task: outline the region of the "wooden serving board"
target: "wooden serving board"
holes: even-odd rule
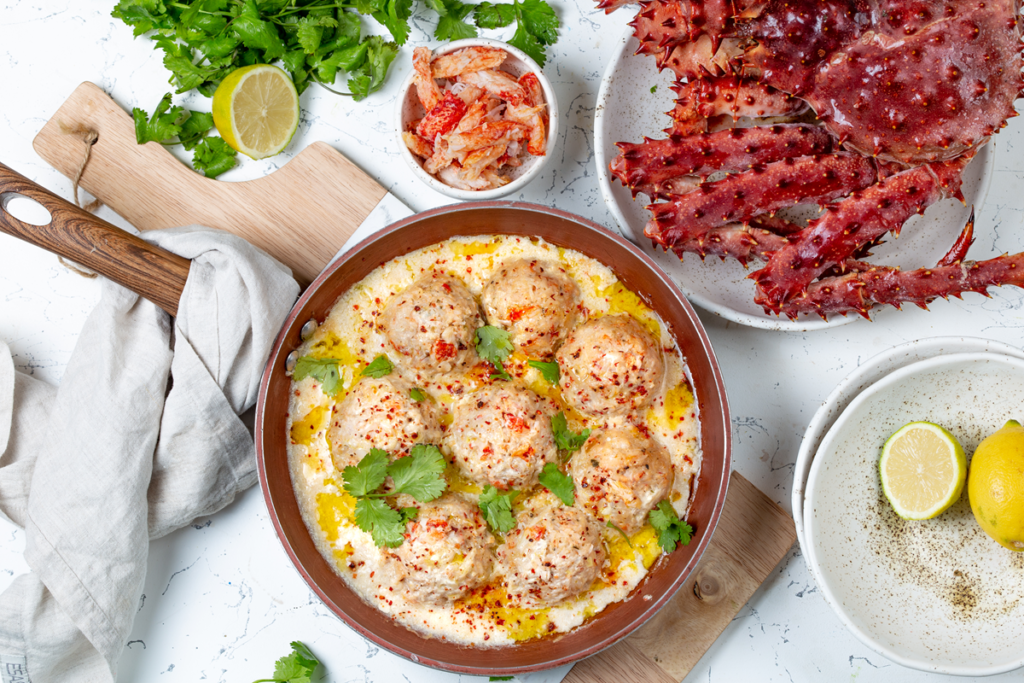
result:
[[[92,82],[80,85],[33,140],[39,156],[71,178],[84,156],[85,144],[80,137],[64,132],[77,127],[95,130],[100,135],[79,184],[142,231],[198,223],[237,233],[289,265],[304,284],[311,282],[387,192],[380,185],[326,143],[314,142],[278,171],[262,179],[233,183],[206,179],[185,166],[157,143],[136,144],[132,118]],[[569,683],[666,683],[683,679],[790,549],[796,537],[792,518],[742,476],[733,472],[722,516],[691,584],[684,587],[651,621],[626,640],[575,666],[565,680]]]
[[[263,178],[240,182],[225,182],[203,177],[184,164],[157,142],[137,145],[132,117],[96,85],[87,81],[79,86],[46,124],[33,141],[34,150],[46,161],[67,176],[73,178],[84,158],[86,145],[81,136],[66,132],[78,129],[93,130],[99,135],[79,184],[141,231],[187,225],[196,223],[229,231],[248,240],[290,267],[302,286],[310,284],[383,197],[387,190],[338,152],[322,141],[309,145],[282,168]]]

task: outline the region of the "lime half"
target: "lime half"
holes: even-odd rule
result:
[[[277,154],[287,146],[296,131],[299,121],[299,100],[297,91],[290,76],[278,67],[264,64],[258,64],[236,69],[222,81],[214,95],[212,109],[215,124],[220,135],[235,150],[256,160]]]
[[[921,520],[936,517],[958,500],[964,486],[967,470],[964,450],[953,434],[937,424],[922,421],[908,423],[889,437],[882,449],[879,465],[882,488],[894,510],[902,519]]]

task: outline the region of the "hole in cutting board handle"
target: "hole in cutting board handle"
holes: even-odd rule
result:
[[[49,211],[41,204],[35,200],[17,193],[9,192],[0,194],[0,206],[5,211],[22,222],[35,226],[46,226],[51,222],[52,217]]]

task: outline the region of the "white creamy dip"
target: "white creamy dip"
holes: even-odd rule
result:
[[[456,237],[382,264],[340,297],[313,335],[299,347],[297,355],[338,359],[339,387],[334,395],[326,394],[320,381],[311,376],[293,382],[288,415],[290,472],[303,519],[319,550],[333,568],[362,599],[409,628],[429,636],[476,646],[503,645],[572,629],[607,606],[628,596],[662,553],[655,530],[648,524],[627,538],[620,530],[600,522],[604,561],[598,579],[583,592],[551,606],[534,607],[508,596],[499,564],[486,584],[459,598],[436,604],[417,600],[414,593],[401,589],[403,573],[390,550],[380,548],[354,522],[355,499],[344,492],[341,471],[332,458],[329,434],[336,407],[359,380],[361,371],[379,355],[388,355],[403,386],[415,387],[440,417],[441,430],[448,430],[458,402],[488,384],[513,385],[537,393],[552,413],[564,411],[571,431],[624,429],[656,442],[669,455],[673,480],[667,497],[680,517],[685,518],[701,463],[698,414],[684,360],[666,325],[604,265],[573,250],[558,248],[541,240],[510,236]],[[389,300],[428,273],[446,273],[460,279],[478,303],[484,286],[500,265],[525,257],[561,268],[579,287],[578,323],[608,315],[629,314],[645,328],[660,348],[664,372],[646,407],[621,416],[589,417],[572,409],[562,398],[558,385],[549,384],[518,350],[504,363],[512,381],[491,378],[491,367],[482,361],[465,371],[454,370],[438,377],[424,377],[404,366],[376,323]],[[527,518],[564,504],[542,486],[535,486],[516,497],[513,509],[521,526]],[[447,495],[460,497],[475,509],[482,487],[451,463],[446,471]],[[442,442],[438,443],[450,464],[453,452]],[[561,470],[566,473],[568,457],[563,452]],[[505,540],[495,533],[495,551]]]

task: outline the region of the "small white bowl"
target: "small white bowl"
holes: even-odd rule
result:
[[[545,156],[540,157],[524,154],[522,166],[514,169],[510,175],[513,179],[507,185],[489,190],[460,190],[447,185],[425,171],[419,158],[410,151],[402,139],[402,134],[409,122],[423,117],[426,113],[417,95],[413,84],[415,72],[411,73],[402,86],[396,108],[396,131],[402,156],[417,177],[433,189],[449,197],[465,200],[489,200],[509,195],[520,190],[541,172],[551,158],[558,133],[559,111],[554,91],[538,64],[524,52],[504,42],[485,38],[472,38],[451,42],[433,51],[434,58],[466,47],[485,46],[504,50],[509,54],[500,69],[518,78],[523,74],[532,71],[537,75],[548,106],[549,121]]]
[[[981,677],[1024,667],[1024,568],[1018,556],[990,539],[974,520],[965,490],[958,502],[935,519],[915,523],[897,518],[880,489],[877,465],[880,450],[887,437],[910,420],[929,420],[949,428],[970,455],[984,437],[996,431],[1009,419],[1019,419],[1024,401],[1024,360],[991,353],[961,353],[934,357],[901,367],[870,386],[853,399],[825,435],[810,468],[804,502],[805,541],[803,547],[806,561],[827,603],[856,638],[896,663],[928,672]]]

